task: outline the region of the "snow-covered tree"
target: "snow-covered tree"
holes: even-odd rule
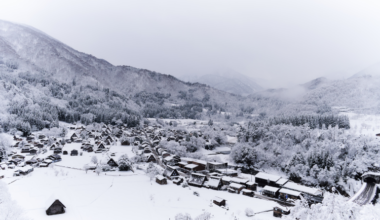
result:
[[[148,165],[146,172],[146,174],[150,179],[151,182],[155,177],[155,176],[160,174],[160,172],[158,168],[157,168],[151,161]]]
[[[356,204],[351,202],[347,202],[347,199],[341,196],[334,194],[329,193],[325,193],[323,203],[314,204],[309,207],[308,202],[303,198],[300,200],[296,201],[295,205],[292,209],[291,213],[287,216],[282,216],[285,218],[283,219],[292,220],[300,219],[305,220],[336,220],[359,219],[365,219],[361,217],[360,210],[360,206]],[[375,216],[370,216],[374,219],[379,219],[379,215]]]
[[[245,211],[246,216],[249,217],[253,216],[254,215],[254,211],[250,208],[246,208]]]
[[[127,154],[122,154],[124,155],[121,155],[118,161],[119,166],[119,170],[122,171],[129,171],[129,170],[133,171],[133,163],[129,158]]]
[[[60,136],[64,138],[67,134],[68,132],[67,128],[63,127],[61,130]]]
[[[2,181],[0,181],[0,219],[3,220],[22,220],[26,219],[24,211],[15,201],[12,201],[6,184]]]
[[[95,156],[92,156],[91,161],[92,163],[97,164],[98,163],[98,159],[97,156],[93,155]]]
[[[84,169],[87,175],[88,170],[90,170],[90,166],[87,164],[86,163],[83,167],[83,171]]]
[[[97,173],[98,177],[102,171],[103,173],[103,169],[101,165],[98,165],[95,170],[95,173]]]

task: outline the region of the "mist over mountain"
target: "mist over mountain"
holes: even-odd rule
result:
[[[353,78],[357,77],[374,76],[380,76],[380,62],[378,63],[377,63],[368,67],[357,73],[350,77]]]
[[[253,80],[251,78],[232,70],[219,70],[214,73],[197,76],[196,75],[192,76],[182,76],[181,78],[187,81],[193,82],[197,82],[211,86],[222,91],[226,91],[227,92],[244,96],[258,92],[264,90],[264,89]]]
[[[122,121],[133,126],[143,117],[180,118],[196,118],[225,117],[219,112],[230,112],[236,120],[245,115],[258,114],[264,112],[269,116],[298,113],[311,114],[317,113],[320,105],[345,106],[357,111],[378,112],[380,104],[380,91],[378,87],[379,80],[374,77],[357,77],[341,80],[330,80],[319,78],[291,88],[271,89],[265,90],[250,78],[233,71],[220,71],[199,77],[194,77],[186,83],[170,75],[161,74],[153,71],[126,66],[115,66],[104,60],[78,51],[33,28],[0,20],[0,76],[3,101],[0,106],[1,122],[8,129],[16,127],[20,128],[23,122],[27,122],[36,129],[53,126],[59,121],[73,122],[80,120],[87,123],[96,122],[111,122]]]

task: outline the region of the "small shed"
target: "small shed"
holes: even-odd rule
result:
[[[288,215],[290,214],[290,210],[285,210],[281,208],[277,207],[274,207],[273,210],[273,216],[276,217],[280,217],[281,219],[282,215]]]
[[[184,179],[183,181],[183,178],[179,177],[177,179],[173,180],[173,183],[177,185],[181,185],[179,184],[183,183]]]
[[[78,150],[75,150],[75,149],[71,151],[70,156],[78,156]]]
[[[160,184],[161,185],[166,185],[167,183],[167,179],[161,175],[157,175],[156,178],[156,183]]]
[[[33,148],[32,149],[31,148],[29,152],[32,156],[33,155],[37,154],[37,149]]]
[[[243,189],[242,192],[242,194],[247,196],[254,197],[254,195],[255,195],[253,191],[248,189]]]
[[[65,208],[66,208],[64,204],[60,201],[57,199],[55,200],[51,203],[49,203],[51,202],[47,203],[51,205],[47,207],[46,214],[48,215],[52,215],[61,214],[65,213]]]
[[[214,197],[213,202],[215,205],[221,206],[225,206],[226,204],[226,200],[219,197]]]
[[[247,189],[254,191],[258,190],[257,189],[257,184],[254,182],[248,182],[246,183]]]

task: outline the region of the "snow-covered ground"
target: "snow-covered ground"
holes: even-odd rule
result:
[[[116,219],[173,219],[177,213],[189,213],[194,217],[206,211],[211,213],[215,219],[233,219],[234,215],[241,219],[246,219],[244,211],[248,206],[256,212],[272,209],[277,203],[225,192],[193,187],[185,188],[175,185],[168,181],[168,185],[162,186],[150,181],[148,177],[141,171],[123,173],[130,176],[111,176],[112,172],[98,176],[94,173],[62,168],[57,168],[62,171],[56,176],[52,168],[41,168],[36,170],[29,176],[16,178],[19,179],[8,186],[13,199],[17,201],[26,211],[27,215],[33,219],[61,219],[80,220],[89,219],[93,220]],[[50,216],[45,215],[46,202],[54,194],[66,207],[66,214]],[[229,207],[229,211],[214,205],[210,207],[210,201],[216,196],[226,199]],[[258,214],[262,219],[274,219],[271,212]],[[193,191],[197,191],[201,195],[198,197],[193,195]],[[5,181],[10,182],[14,178],[6,178]]]
[[[348,112],[343,112],[345,113],[340,113],[340,114],[349,116],[350,121],[351,131],[358,135],[373,136],[374,136],[379,133],[380,133],[380,115],[356,114],[358,113]]]
[[[25,210],[28,217],[35,220],[52,219],[88,220],[121,219],[173,219],[177,213],[188,213],[194,218],[204,212],[209,212],[213,215],[213,219],[235,219],[235,215],[239,219],[252,219],[245,216],[245,209],[250,208],[256,212],[270,210],[279,205],[272,201],[268,201],[236,194],[232,194],[224,191],[216,191],[204,188],[197,188],[193,187],[185,188],[175,185],[170,180],[167,185],[161,186],[154,182],[150,182],[149,178],[141,169],[134,172],[109,172],[98,175],[92,171],[87,172],[80,170],[85,164],[90,163],[92,156],[96,155],[99,161],[108,160],[109,155],[83,152],[83,156],[76,156],[62,155],[62,161],[57,163],[54,168],[35,168],[33,172],[27,176],[13,177],[13,169],[0,170],[0,174],[6,177],[1,180],[9,184],[9,189],[13,199]],[[47,216],[45,212],[48,205],[46,201],[50,200],[52,196],[61,201],[66,207],[66,214]],[[110,152],[116,152],[115,160],[121,155],[126,153],[130,157],[134,156],[132,147],[116,145],[110,147]],[[229,210],[224,209],[215,205],[210,206],[212,199],[216,196],[226,199]],[[256,215],[262,219],[274,219],[272,211]],[[65,146],[63,150],[67,150],[70,154],[70,149],[79,149],[81,144],[73,143]],[[199,197],[192,194],[195,190],[199,193]],[[44,156],[50,155],[53,151],[48,151]],[[71,167],[76,169],[65,168]]]

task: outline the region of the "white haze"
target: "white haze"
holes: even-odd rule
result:
[[[286,87],[302,83],[323,76],[331,78],[346,78],[380,61],[380,30],[377,26],[380,22],[380,6],[378,1],[360,0],[355,1],[335,0],[305,1],[301,0],[275,1],[226,1],[222,0],[206,1],[171,1],[167,0],[157,1],[124,1],[114,0],[106,1],[74,0],[58,1],[41,0],[29,1],[0,1],[0,19],[27,24],[40,30],[78,50],[104,59],[116,65],[128,65],[152,70],[180,77],[192,75],[202,75],[212,73],[219,69],[230,69],[255,79],[259,79],[268,87]]]

